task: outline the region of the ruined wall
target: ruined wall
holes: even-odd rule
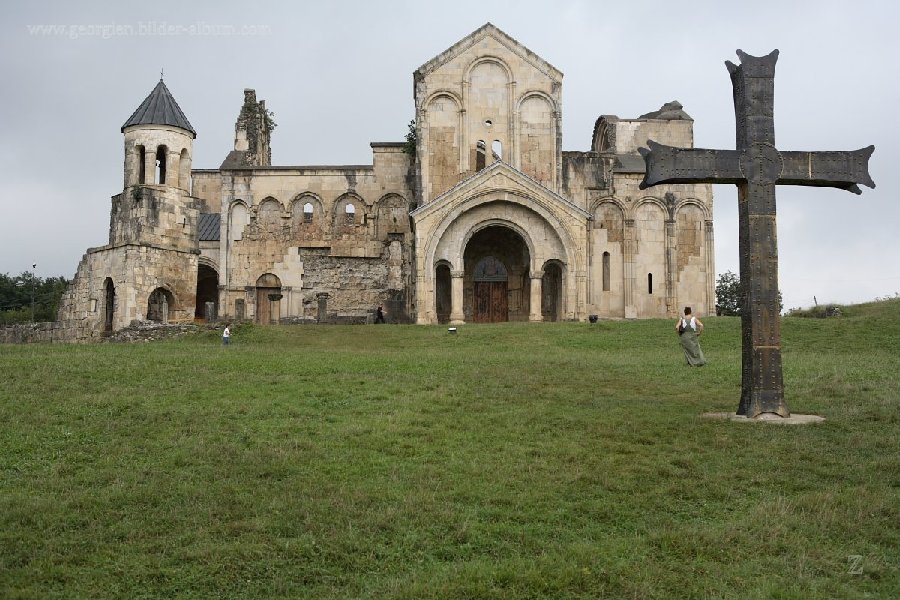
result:
[[[196,200],[181,190],[167,186],[149,185],[136,185],[128,188],[122,193],[112,197],[112,206],[110,216],[110,245],[135,244],[143,244],[190,253],[196,249],[196,233],[199,214]]]
[[[63,295],[58,314],[58,320],[68,323],[77,330],[79,338],[99,338],[106,328],[108,285],[114,289],[111,328],[115,330],[125,327],[132,321],[147,319],[151,293],[161,288],[170,294],[171,302],[168,308],[168,320],[173,322],[193,319],[196,299],[196,282],[199,254],[132,245],[114,247],[108,246],[89,250],[81,260],[75,277]]]
[[[395,313],[408,313],[412,236],[409,214],[412,193],[408,186],[410,161],[399,143],[374,143],[372,166],[321,167],[279,167],[225,170],[222,174],[224,211],[219,256],[222,309],[226,317],[260,318],[277,313],[275,320],[316,318],[318,293],[335,294],[329,301],[329,311],[362,316],[390,299]],[[267,294],[256,290],[270,285],[280,286],[282,298],[266,308]],[[404,301],[397,307],[398,297]]]

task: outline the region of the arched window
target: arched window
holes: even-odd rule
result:
[[[653,294],[653,277],[652,273],[648,273],[648,278],[647,276],[648,282],[648,292],[649,294]]]
[[[486,160],[486,145],[484,140],[479,140],[476,144],[476,163],[475,168],[476,172],[481,170],[485,168]]]
[[[602,256],[602,291],[610,291],[610,252],[604,252]]]
[[[313,222],[313,215],[314,209],[312,203],[306,202],[303,207],[303,223],[309,224]]]
[[[355,212],[355,207],[352,203],[348,203],[345,207],[345,216],[347,225],[353,225],[356,221]]]
[[[166,182],[166,158],[167,150],[166,146],[158,146],[156,154],[156,174],[155,183],[163,186]]]
[[[502,143],[498,140],[494,140],[492,143],[492,153],[494,161],[502,160]]]
[[[146,184],[146,148],[142,145],[137,146],[139,164],[138,167],[138,184]]]

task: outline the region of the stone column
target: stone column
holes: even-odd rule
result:
[[[575,271],[576,289],[576,305],[574,309],[568,309],[567,313],[571,314],[575,320],[580,320],[585,317],[586,311],[588,284],[588,277],[586,271]]]
[[[666,300],[667,316],[672,317],[677,317],[680,313],[676,304],[677,300],[676,296],[677,282],[677,267],[676,244],[677,240],[676,221],[668,218],[665,222],[665,238],[666,258],[665,269],[666,267],[665,279],[666,291],[665,289]]]
[[[706,274],[707,298],[706,315],[716,315],[715,300],[715,281],[716,277],[714,263],[715,248],[714,243],[713,224],[713,220],[706,220],[704,224],[705,225],[706,263]]]
[[[451,271],[451,303],[450,324],[464,324],[463,295],[464,271],[461,270],[457,271]]]
[[[180,168],[180,154],[169,147],[166,151],[165,157],[166,161],[166,176],[165,185],[176,188],[179,188]]]
[[[430,316],[434,311],[434,304],[433,300],[434,294],[428,293],[425,284],[426,279],[422,272],[421,266],[417,266],[419,272],[416,277],[416,286],[415,290],[416,306],[416,323],[421,325],[431,323]],[[432,279],[432,285],[436,284],[434,276]]]
[[[541,299],[542,301],[542,283],[543,271],[537,271],[530,274],[530,308],[529,321],[536,322],[543,321]]]
[[[625,318],[637,318],[637,311],[634,301],[634,253],[636,240],[635,239],[635,219],[625,219],[623,251],[624,249],[624,300]]]
[[[144,165],[145,174],[144,183],[147,184],[154,184],[156,176],[156,148],[145,147]]]
[[[317,323],[323,323],[327,322],[327,301],[329,297],[328,293],[323,292],[316,295],[318,304],[317,309]]]

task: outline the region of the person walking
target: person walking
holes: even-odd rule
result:
[[[686,359],[687,365],[700,367],[707,363],[699,343],[699,335],[703,332],[704,326],[700,319],[693,315],[691,307],[685,307],[683,317],[679,318],[676,323],[675,328],[679,335],[680,342]]]
[[[222,335],[223,342],[223,346],[227,347],[230,343],[231,332],[230,329],[230,324],[226,324],[225,328]]]
[[[376,314],[374,324],[383,324],[386,322],[382,307],[383,306],[377,306]]]

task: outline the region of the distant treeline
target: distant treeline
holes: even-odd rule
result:
[[[62,295],[68,284],[68,280],[63,277],[39,278],[28,272],[24,272],[16,277],[5,274],[0,274],[0,324],[23,323],[31,322],[32,318],[36,322],[56,320],[58,306]],[[32,317],[32,297],[34,313]]]

